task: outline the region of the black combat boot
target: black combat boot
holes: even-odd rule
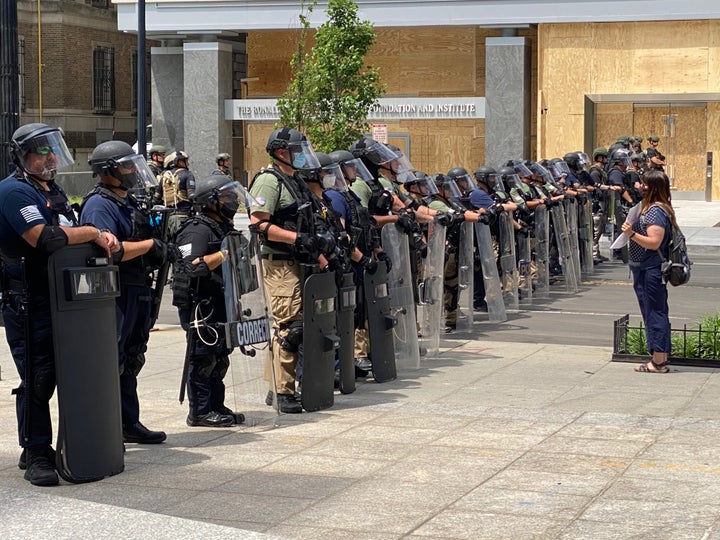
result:
[[[23,477],[35,486],[53,486],[58,485],[59,479],[55,469],[54,464],[48,457],[48,447],[33,447],[27,448],[26,457],[26,470]]]
[[[187,425],[193,427],[229,427],[236,423],[234,416],[230,415],[221,414],[215,411],[209,412],[209,413],[198,415],[189,414],[186,421]]]
[[[152,444],[158,444],[164,442],[167,437],[164,431],[152,431],[146,428],[142,423],[138,422],[132,425],[123,425],[123,438],[125,443]]]
[[[24,447],[18,462],[18,468],[22,470],[26,470],[27,466],[27,450]],[[44,447],[48,458],[53,465],[56,459],[56,455],[55,451],[52,447],[48,445],[48,446]]]
[[[291,394],[277,394],[277,398],[280,410],[280,412],[293,414],[302,412],[302,406],[300,402],[298,402],[295,396]]]

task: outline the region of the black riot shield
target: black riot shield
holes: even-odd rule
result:
[[[64,480],[75,483],[90,482],[124,471],[122,424],[120,402],[115,297],[119,296],[118,270],[105,255],[104,251],[94,244],[81,244],[63,247],[49,258],[50,293],[59,414],[56,462],[58,472]]]
[[[535,226],[535,260],[537,268],[537,285],[535,291],[535,297],[544,299],[549,297],[549,233],[550,229],[549,222],[549,215],[545,205],[539,205],[535,210],[534,228]]]
[[[417,311],[417,316],[420,333],[419,346],[427,350],[427,357],[437,356],[439,352],[440,328],[445,325],[442,320],[444,291],[443,284],[445,252],[446,226],[433,222],[428,225],[427,239],[427,254],[420,270],[419,299]]]
[[[354,273],[350,272],[339,275],[340,283],[338,289],[337,333],[340,338],[340,345],[338,353],[340,376],[340,390],[344,395],[355,391],[354,339],[354,312],[356,308],[356,291],[354,279]]]
[[[391,271],[388,277],[388,286],[392,311],[393,315],[397,317],[397,323],[393,329],[396,364],[400,370],[412,370],[420,368],[420,351],[419,347],[411,266],[410,261],[408,236],[400,232],[395,224],[390,224],[383,227],[381,232],[383,250],[387,253],[393,263]]]
[[[481,265],[486,294],[485,298],[488,308],[488,317],[490,322],[503,322],[507,320],[507,316],[502,294],[496,261],[492,243],[492,239],[488,225],[483,223],[477,222],[475,225],[475,233],[478,240],[478,248],[480,252]]]
[[[225,326],[225,336],[227,345],[234,349],[231,359],[230,368],[232,376],[231,398],[233,403],[233,408],[242,410],[245,417],[245,425],[250,426],[265,424],[268,419],[267,407],[265,403],[268,385],[265,376],[274,377],[274,370],[264,368],[270,364],[270,341],[271,337],[270,322],[271,314],[266,300],[257,240],[256,235],[247,231],[231,231],[223,240],[221,248],[226,255],[222,265],[227,322]],[[275,388],[275,380],[270,380],[270,387]]]
[[[474,291],[474,259],[473,255],[474,239],[474,227],[472,222],[466,222],[461,224],[460,229],[457,259],[458,269],[458,300],[456,326],[456,330],[468,332],[472,330],[474,317],[473,313]]]
[[[325,272],[310,275],[304,282],[303,291],[303,341],[302,364],[302,390],[301,399],[303,408],[309,412],[326,409],[334,405],[334,392],[335,354],[340,345],[340,339],[337,333],[336,307],[337,291],[334,273]]]
[[[397,318],[393,314],[389,295],[387,270],[385,264],[380,264],[375,274],[364,273],[364,297],[367,315],[370,351],[373,376],[376,382],[385,382],[394,380],[398,377],[395,358],[393,330],[397,323]]]
[[[515,237],[512,218],[508,212],[502,212],[499,217],[499,246],[500,266],[502,274],[500,277],[503,289],[503,297],[505,302],[506,308],[517,310],[519,308],[518,279],[518,273],[516,256]]]

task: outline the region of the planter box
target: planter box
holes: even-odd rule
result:
[[[720,328],[715,327],[707,328],[700,326],[688,328],[686,324],[682,329],[671,328],[673,350],[669,355],[669,360],[672,365],[681,365],[705,367],[720,367]],[[627,314],[614,322],[613,335],[613,351],[612,360],[620,362],[646,362],[650,360],[651,355],[638,353],[637,350],[629,351],[628,337],[632,332],[636,335],[641,334],[644,344],[644,328],[640,321],[637,326],[631,326],[630,318]]]

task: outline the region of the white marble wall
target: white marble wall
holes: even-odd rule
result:
[[[486,81],[485,164],[496,168],[510,159],[530,159],[530,136],[531,130],[530,97],[531,65],[530,46],[526,39],[521,37],[486,38]]]
[[[185,43],[183,47],[184,69],[184,136],[185,151],[190,155],[190,168],[198,179],[208,176],[212,170],[216,168],[215,157],[220,152],[232,152],[232,126],[230,121],[224,119],[224,100],[232,98],[232,45],[220,42],[202,42],[200,43]]]

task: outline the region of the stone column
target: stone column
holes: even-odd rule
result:
[[[183,149],[184,143],[183,53],[182,47],[152,47],[151,52],[151,88],[152,110],[152,140],[153,144],[165,146],[168,152],[178,149]]]
[[[517,37],[486,38],[486,79],[485,164],[496,168],[509,159],[530,159],[530,146],[531,120],[530,107],[531,63],[530,46],[527,38]]]
[[[184,43],[184,72],[186,76],[184,80],[184,129],[185,151],[190,155],[190,168],[198,180],[207,176],[216,168],[215,157],[219,152],[232,152],[232,122],[225,119],[224,101],[232,98],[232,82],[233,64],[232,47],[229,43],[215,42]]]

